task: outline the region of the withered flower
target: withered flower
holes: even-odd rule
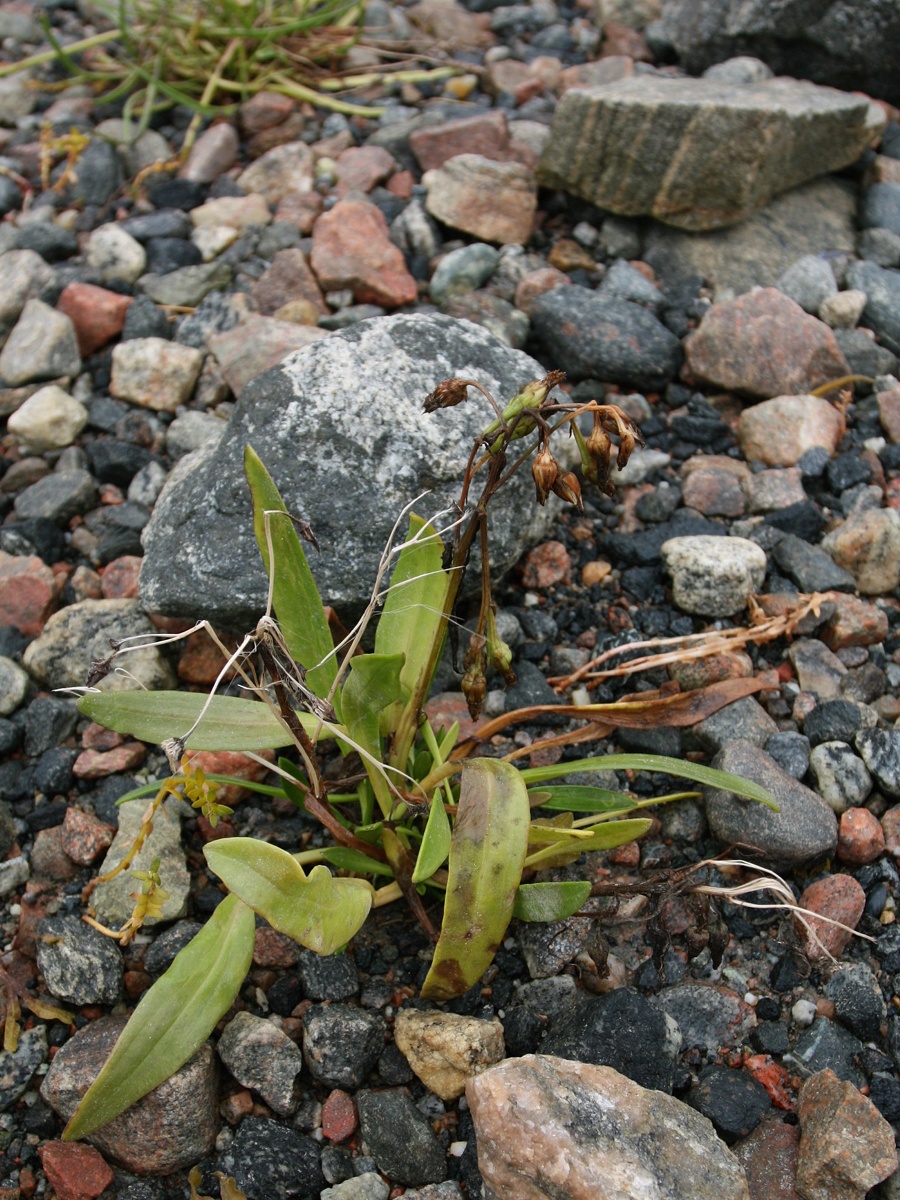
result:
[[[512,668],[512,652],[508,644],[500,638],[496,625],[493,608],[489,608],[486,625],[487,643],[487,655],[490,666],[504,677],[505,682],[512,687],[516,682],[516,674]]]
[[[532,465],[532,473],[536,488],[537,503],[544,505],[559,475],[559,465],[546,443],[536,455]]]
[[[442,381],[425,400],[423,407],[426,413],[432,413],[439,409],[453,407],[465,401],[468,395],[468,383],[461,379],[452,377]]]
[[[478,719],[487,690],[486,669],[487,665],[486,642],[484,636],[476,633],[472,635],[463,663],[464,672],[460,687],[466,699],[469,712],[473,720]]]
[[[565,475],[561,475],[557,478],[552,486],[552,492],[565,501],[572,504],[583,512],[583,505],[579,480],[574,473],[570,472]]]

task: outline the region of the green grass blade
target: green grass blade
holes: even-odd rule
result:
[[[588,813],[604,811],[626,811],[634,807],[635,798],[621,792],[612,791],[607,789],[576,785],[558,785],[553,787],[540,789],[541,797],[538,807],[556,811],[584,812]],[[536,799],[537,792],[528,792],[532,803]]]
[[[527,793],[520,772],[512,765],[496,759],[472,759],[463,765],[459,804],[451,842],[448,880],[441,932],[430,969],[421,993],[424,999],[445,1000],[461,994],[476,983],[491,962],[507,931],[527,850],[530,816]]]
[[[204,927],[176,957],[169,968],[143,997],[119,1038],[107,1063],[86,1093],[62,1135],[64,1140],[81,1139],[111,1120],[176,1072],[201,1046],[233,1002],[251,964],[256,924],[252,910],[232,895],[220,904]]]
[[[428,819],[412,876],[413,883],[417,884],[430,878],[443,864],[449,854],[451,842],[451,829],[449,819],[439,790],[432,801]]]
[[[393,878],[393,872],[388,864],[372,858],[357,850],[347,847],[332,847],[319,851],[320,856],[327,862],[338,869],[354,872],[360,874],[368,874]]]
[[[779,811],[769,792],[758,784],[729,773],[685,760],[650,754],[633,753],[601,756],[557,764],[553,766],[523,769],[521,773],[527,783],[531,785],[574,773],[595,770],[629,770],[658,772],[684,778],[718,789],[729,791],[736,795],[762,803],[774,811]]]
[[[404,660],[401,654],[376,654],[361,654],[351,659],[349,671],[342,688],[342,709],[345,727],[350,738],[376,760],[363,759],[364,765],[382,813],[387,818],[395,803],[383,771],[375,764],[382,761],[381,731],[384,714],[398,706],[403,697],[401,674]]]
[[[283,636],[293,658],[307,670],[306,684],[318,697],[326,698],[337,674],[333,642],[321,599],[292,520],[287,517],[269,517],[269,535],[267,539],[265,512],[288,512],[277,488],[257,454],[249,446],[245,449],[244,465],[253,500],[255,535],[267,574],[270,569],[269,544],[274,558],[273,604]],[[336,695],[335,707],[340,716],[339,699]]]
[[[293,739],[279,719],[267,704],[239,697],[207,696],[197,693],[169,692],[150,692],[137,690],[120,693],[87,693],[78,699],[78,712],[106,727],[149,743],[159,744],[169,738],[183,736],[192,726],[208,701],[209,707],[186,744],[189,749],[212,750],[256,751],[293,745]],[[310,732],[318,726],[314,717],[300,712],[299,719]]]
[[[524,863],[526,867],[534,869],[546,869],[575,861],[585,852],[610,849],[641,838],[652,825],[652,820],[645,818],[612,821],[591,829],[591,837],[587,839],[580,839],[569,845],[552,844],[528,856]]]
[[[513,912],[513,916],[523,921],[549,923],[563,920],[579,910],[591,893],[591,881],[565,881],[524,884],[517,889]]]

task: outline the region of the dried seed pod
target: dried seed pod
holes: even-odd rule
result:
[[[460,687],[466,699],[469,712],[473,720],[478,719],[487,690],[486,667],[487,667],[486,640],[481,634],[473,634],[463,662],[464,672]]]
[[[552,491],[563,500],[573,505],[583,512],[583,507],[580,483],[575,473],[570,472],[557,478],[552,487]]]
[[[426,397],[423,407],[426,413],[431,413],[439,409],[453,407],[465,401],[468,395],[468,383],[462,379],[451,377],[440,382],[432,393]]]
[[[487,655],[490,666],[504,677],[505,682],[511,686],[515,685],[517,677],[511,666],[512,660],[512,651],[508,644],[500,638],[497,629],[493,609],[489,608],[486,626],[487,640]]]
[[[539,504],[544,505],[559,475],[559,465],[546,444],[544,445],[536,455],[532,465],[532,473],[536,488],[536,497]]]

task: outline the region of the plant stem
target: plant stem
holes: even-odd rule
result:
[[[0,67],[0,79],[44,64],[55,60],[58,56],[55,49],[45,50],[15,63]],[[114,41],[121,36],[118,29],[114,29],[65,45],[66,54],[78,53]]]

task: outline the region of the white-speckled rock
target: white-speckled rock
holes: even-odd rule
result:
[[[743,538],[696,535],[672,538],[663,544],[661,551],[663,563],[672,579],[673,598],[677,606],[686,612],[716,617],[733,615],[745,607],[749,596],[761,588],[765,575],[767,562],[765,552],[755,543]]]
[[[203,364],[203,354],[197,349],[161,338],[151,337],[130,339],[117,345],[113,350],[110,392],[114,396],[157,411],[172,412],[190,398]]]
[[[88,421],[87,409],[64,390],[55,384],[40,389],[25,401],[8,419],[8,429],[16,438],[21,448],[29,453],[38,454],[67,447],[74,441]]]
[[[467,1094],[477,1137],[479,1168],[493,1195],[509,1200],[536,1200],[547,1195],[575,1200],[687,1200],[750,1200],[744,1170],[717,1136],[710,1121],[672,1096],[643,1088],[611,1068],[546,1056],[529,1055],[506,1060],[468,1082]]]
[[[90,235],[85,254],[86,265],[105,281],[121,280],[133,284],[145,270],[147,261],[144,247],[116,223],[108,223],[94,230]]]
[[[160,874],[168,894],[162,905],[160,916],[148,919],[149,925],[176,920],[185,915],[190,887],[190,878],[181,841],[181,802],[169,799],[153,824],[153,828],[133,861],[132,869],[147,870],[155,859],[160,859]],[[134,911],[135,880],[129,871],[124,871],[109,880],[98,884],[92,894],[92,904],[100,920],[113,927],[120,927]],[[118,831],[100,867],[100,875],[111,871],[131,848],[141,828],[147,805],[146,800],[133,800],[120,805]]]
[[[0,716],[7,717],[16,710],[25,698],[29,684],[29,675],[15,661],[0,655]]]
[[[13,387],[29,383],[77,375],[81,367],[81,359],[73,324],[69,317],[37,299],[29,299],[25,305],[0,354],[0,376],[6,384]]]

